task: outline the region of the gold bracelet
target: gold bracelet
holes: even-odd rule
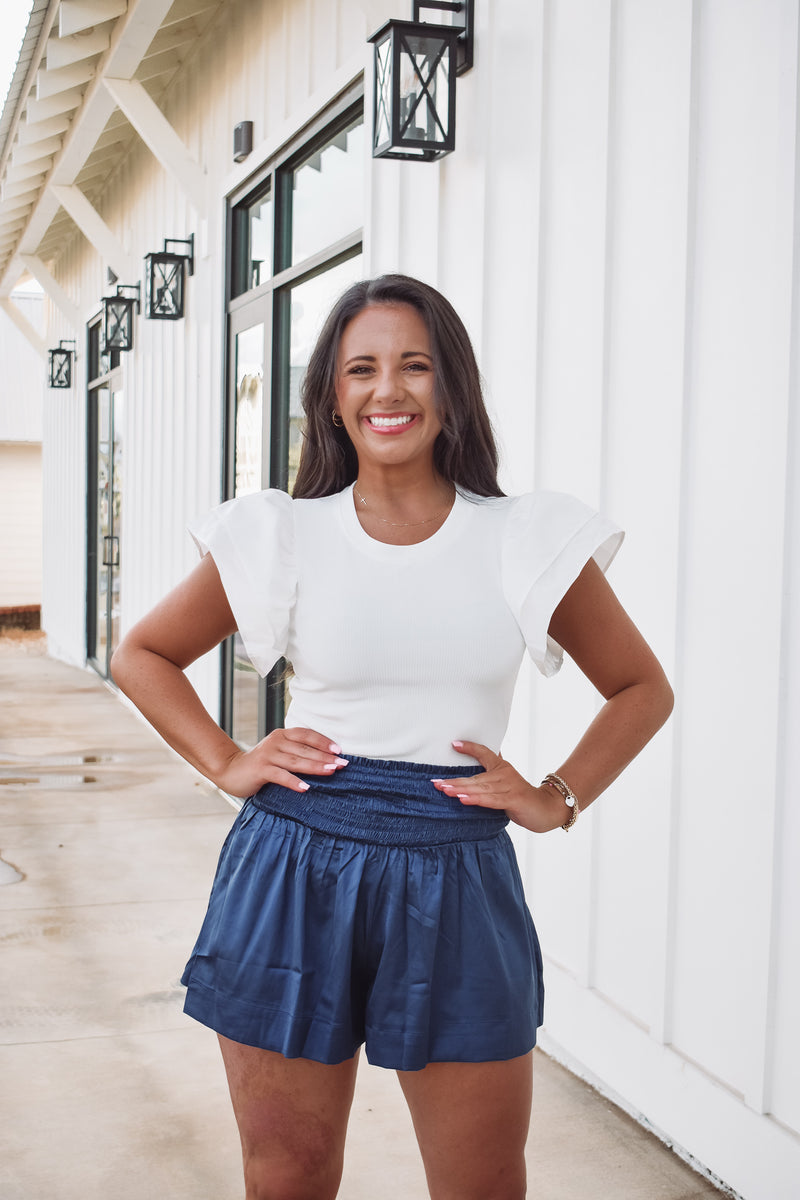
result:
[[[572,810],[570,817],[561,827],[564,831],[569,831],[578,819],[580,810],[577,797],[565,780],[554,773],[550,773],[544,779],[541,786],[550,786],[554,788],[560,793],[567,804]]]

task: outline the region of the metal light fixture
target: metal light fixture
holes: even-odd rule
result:
[[[234,151],[233,158],[235,162],[239,163],[245,160],[253,150],[253,121],[243,121],[236,125],[234,129]]]
[[[188,239],[165,239],[163,251],[149,253],[145,259],[146,268],[145,283],[145,316],[150,319],[177,320],[184,317],[184,264],[186,264],[189,275],[193,275],[194,261],[194,234]],[[181,253],[170,251],[168,247],[177,244],[189,247],[188,252]]]
[[[103,343],[102,348],[104,353],[112,350],[127,351],[133,349],[133,310],[140,311],[140,283],[135,285],[118,285],[115,295],[103,298]],[[136,296],[126,296],[124,292],[135,292]]]
[[[412,21],[391,19],[368,40],[375,45],[374,111],[373,116],[373,157],[423,161],[433,161],[455,149],[456,79],[473,65],[474,0],[459,2],[414,0]],[[454,13],[452,25],[433,24],[419,20],[421,8]]]
[[[72,365],[73,357],[77,357],[75,350],[66,347],[77,345],[75,340],[63,340],[59,341],[59,347],[48,350],[49,364],[49,372],[48,387],[58,389],[69,389],[72,385]]]

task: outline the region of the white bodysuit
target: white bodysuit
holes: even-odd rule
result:
[[[561,666],[562,650],[547,634],[552,612],[591,556],[606,570],[624,536],[615,525],[571,496],[549,492],[490,499],[459,493],[445,523],[429,539],[412,546],[387,545],[368,537],[357,519],[351,485],[338,494],[319,499],[294,500],[281,490],[264,491],[226,502],[189,527],[199,549],[214,558],[248,656],[263,676],[283,654],[294,667],[286,725],[313,728],[340,745],[344,754],[445,765],[473,762],[452,748],[453,738],[475,740],[498,751],[505,734],[514,686],[525,648],[543,674],[551,675]]]

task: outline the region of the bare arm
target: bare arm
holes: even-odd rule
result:
[[[605,703],[568,758],[555,769],[576,793],[582,811],[601,794],[642,749],[671,714],[673,692],[659,663],[616,597],[598,566],[591,560],[559,604],[551,620],[549,631],[603,696]],[[486,773],[437,785],[441,790],[461,796],[462,802],[506,809],[513,821],[540,833],[566,822],[571,812],[555,789],[532,786],[498,755],[477,743],[465,742],[456,745],[481,763]]]
[[[328,773],[343,763],[329,739],[314,731],[298,729],[276,730],[250,751],[242,751],[209,715],[184,673],[185,668],[237,630],[214,560],[208,554],[192,572],[128,633],[111,659],[113,680],[172,747],[216,785],[235,796],[249,796],[268,781],[298,790],[307,788],[292,772],[316,774]]]
[[[638,754],[668,718],[673,708],[673,692],[660,664],[611,589],[597,565],[592,560],[563,599],[553,616],[550,632],[602,695],[606,702],[566,761],[557,769],[580,798],[583,809],[597,798]]]

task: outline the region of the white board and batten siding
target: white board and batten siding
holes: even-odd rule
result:
[[[401,211],[385,257],[376,245],[374,266],[418,270],[456,299],[474,334],[503,445],[509,490],[540,486],[572,491],[612,514],[629,534],[611,578],[675,681],[678,701],[671,723],[568,840],[518,838],[531,903],[544,944],[549,998],[543,1042],[742,1194],[755,1200],[791,1200],[800,1185],[800,1035],[793,1017],[800,1005],[800,818],[797,811],[798,621],[791,599],[798,575],[798,195],[798,4],[559,1],[545,4],[494,4],[479,18],[477,70],[459,83],[459,115],[471,124],[432,182],[396,167]],[[522,677],[507,750],[536,779],[557,764],[595,708],[582,679],[567,667],[555,682]]]
[[[42,575],[42,410],[47,363],[30,344],[5,308],[0,308],[0,609],[35,606],[41,603]],[[41,293],[20,289],[7,301],[26,326],[40,333],[43,318]]]
[[[417,273],[450,294],[474,336],[504,457],[503,484],[509,492],[541,487],[570,491],[606,511],[628,530],[611,579],[676,684],[677,706],[670,724],[569,836],[517,837],[527,889],[545,951],[548,995],[543,1043],[748,1200],[796,1200],[800,1175],[800,808],[794,801],[800,776],[800,639],[796,599],[800,582],[800,425],[797,414],[800,275],[798,199],[798,0],[477,0],[476,67],[458,82],[458,146],[440,165],[372,163],[368,171],[365,229],[367,270]],[[183,323],[137,322],[138,350],[123,358],[125,401],[125,625],[129,625],[194,563],[184,523],[219,499],[220,462],[224,195],[249,169],[230,165],[232,127],[253,118],[256,146],[273,150],[371,61],[364,38],[393,12],[391,3],[241,2],[228,5],[166,97],[165,114],[208,173],[210,203]],[[85,436],[80,384],[68,405],[48,408],[46,436],[60,447],[46,480],[46,625],[67,656],[82,653]],[[597,707],[588,687],[569,663],[554,681],[521,672],[506,753],[533,779],[556,767]],[[139,144],[110,182],[102,214],[137,256],[200,225],[198,213]],[[59,262],[56,275],[88,318],[103,291],[103,265],[78,237]],[[210,656],[193,675],[212,712],[217,698],[216,660]],[[69,335],[53,314],[50,338]]]
[[[221,472],[224,261],[224,202],[227,190],[261,165],[258,148],[275,150],[360,73],[370,21],[356,6],[316,0],[313,5],[242,0],[223,8],[192,54],[191,67],[178,75],[164,102],[165,116],[207,176],[207,209],[201,213],[138,139],[112,176],[99,209],[104,220],[122,238],[129,254],[138,261],[169,237],[196,236],[195,274],[187,280],[187,318],[180,322],[136,321],[134,353],[121,355],[124,402],[123,622],[126,629],[196,563],[196,552],[185,530],[186,522],[219,501]],[[63,528],[46,543],[45,622],[52,650],[71,662],[85,660],[85,509],[86,441],[85,411],[86,355],[79,361],[70,403],[48,414],[51,444],[61,448],[46,472],[47,508]],[[105,263],[77,232],[54,268],[58,279],[87,322],[99,312],[99,297],[108,293]],[[209,656],[191,670],[192,679],[212,712],[218,705],[218,656]],[[257,151],[241,169],[232,162],[233,128],[243,119],[253,119]],[[59,313],[50,305],[50,338],[72,336]]]

